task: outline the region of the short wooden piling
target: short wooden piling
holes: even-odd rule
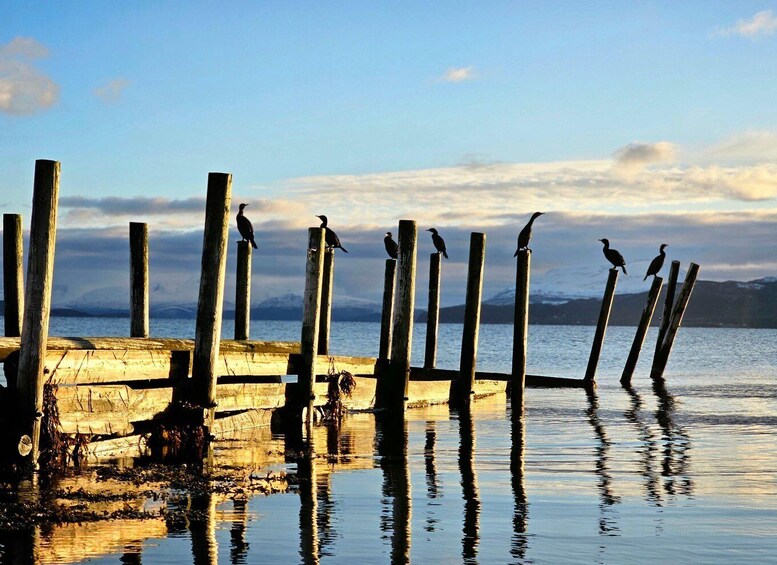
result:
[[[386,260],[384,280],[384,287],[382,308],[380,337],[378,358],[382,360],[389,360],[392,337],[392,322],[394,303],[394,293],[397,259],[390,258]]]
[[[438,334],[440,296],[441,261],[442,253],[431,253],[430,257],[429,288],[426,335],[424,368],[434,368],[436,365],[436,358]]]
[[[691,262],[681,291],[676,304],[672,312],[671,321],[664,340],[660,353],[654,361],[651,373],[651,377],[656,380],[662,380],[664,371],[666,367],[673,343],[681,324],[683,316],[689,302],[695,284],[699,269],[699,265]]]
[[[245,340],[249,339],[250,331],[250,305],[251,283],[251,267],[252,247],[249,241],[238,241],[237,246],[236,283],[235,305],[234,336],[234,340]]]
[[[37,466],[43,406],[43,391],[45,382],[44,367],[48,335],[56,235],[56,226],[60,170],[60,162],[46,160],[37,160],[35,169],[27,277],[25,292],[24,320],[22,326],[19,366],[17,379],[18,387],[19,422],[21,435],[29,435],[31,441],[31,454],[33,466]]]
[[[632,346],[623,371],[620,381],[623,386],[629,386],[631,382],[632,376],[648,331],[663,283],[663,278],[655,276],[653,280],[648,296],[646,305],[642,313]]]
[[[664,305],[661,321],[656,341],[653,361],[654,365],[662,349],[662,345],[671,320],[671,315],[674,304],[674,298],[679,274],[680,262],[674,259],[671,264]]]
[[[208,179],[201,273],[192,368],[193,402],[206,409],[203,422],[207,425],[212,424],[216,402],[216,364],[220,345],[229,220],[230,216],[232,174],[211,172]]]
[[[307,423],[312,420],[313,404],[315,399],[314,387],[317,370],[317,357],[319,337],[325,249],[324,229],[311,227],[308,231],[308,246],[306,268],[305,288],[303,298],[303,317],[301,333],[301,362],[298,375],[301,408],[305,411],[305,419]]]
[[[148,225],[144,223],[130,222],[129,227],[130,258],[130,337],[149,338],[149,270],[148,261],[149,257],[148,240]]]
[[[321,298],[321,307],[319,336],[318,343],[318,355],[329,355],[330,333],[331,321],[335,258],[334,249],[326,249],[324,257],[323,268]]]
[[[472,232],[470,240],[470,246],[467,283],[459,375],[458,379],[451,382],[450,395],[450,401],[455,404],[469,403],[474,389],[481,305],[484,267],[486,237],[484,233]]]
[[[595,376],[599,358],[604,340],[613,300],[618,276],[618,270],[614,268],[609,270],[609,274],[594,338],[584,379],[587,382],[593,384],[595,381]]]
[[[23,276],[23,247],[22,216],[17,214],[3,214],[3,247],[4,315],[4,337],[19,337],[21,333],[24,305]]]
[[[526,374],[527,344],[528,332],[529,298],[531,259],[531,253],[530,249],[518,250],[517,257],[515,302],[512,365],[512,377],[509,384],[512,412],[515,417],[519,417],[523,412],[524,395]]]

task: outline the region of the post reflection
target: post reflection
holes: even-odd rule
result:
[[[676,405],[675,398],[666,390],[663,380],[654,380],[653,389],[658,401],[655,417],[662,432],[663,449],[662,468],[661,474],[664,479],[664,492],[669,496],[683,495],[692,496],[694,485],[689,473],[691,442],[686,430],[675,422],[673,417]]]
[[[216,502],[212,493],[204,493],[190,496],[188,512],[189,522],[189,531],[191,536],[193,564],[218,564],[218,547],[216,537]]]
[[[460,438],[458,459],[461,478],[462,491],[464,502],[464,521],[462,533],[462,555],[465,563],[476,563],[479,540],[479,520],[481,503],[479,497],[479,492],[474,460],[475,438],[474,422],[468,405],[458,410],[459,432]]]
[[[437,475],[435,454],[437,433],[436,432],[436,423],[433,421],[427,421],[425,431],[424,459],[425,463],[426,495],[428,499],[433,500],[442,496],[442,492],[438,480]],[[433,515],[431,505],[428,505],[425,529],[428,532],[434,532],[438,521]]]
[[[285,437],[287,457],[290,457],[296,461],[299,486],[300,505],[299,514],[299,533],[300,539],[299,554],[303,564],[319,564],[319,547],[317,517],[317,505],[318,507],[316,480],[317,473],[316,464],[316,455],[312,440],[312,428],[311,423],[304,424],[305,434],[287,433]]]
[[[249,502],[245,499],[235,499],[233,502],[233,508],[232,525],[230,529],[230,561],[232,565],[246,564],[249,546],[245,539],[248,517],[247,507]]]
[[[637,450],[639,457],[639,468],[644,479],[645,495],[646,501],[651,505],[659,507],[663,506],[662,495],[659,482],[659,475],[656,469],[656,464],[658,448],[656,436],[651,429],[650,425],[646,424],[641,417],[643,405],[642,398],[635,389],[625,384],[624,388],[630,397],[630,408],[624,412],[624,417],[635,427],[641,445]]]
[[[587,416],[598,442],[594,450],[596,455],[595,471],[600,498],[600,508],[599,531],[600,535],[621,535],[613,508],[614,505],[620,502],[620,498],[613,493],[612,486],[612,480],[609,467],[609,451],[611,443],[598,416],[598,398],[594,389],[586,389],[589,406],[587,410]]]
[[[514,501],[513,530],[510,552],[518,564],[525,561],[528,548],[527,526],[528,522],[528,502],[525,489],[524,470],[525,434],[524,416],[512,417],[511,437],[512,443],[510,464],[512,489]]]

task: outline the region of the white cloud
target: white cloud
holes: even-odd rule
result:
[[[117,78],[107,82],[101,86],[94,89],[94,94],[105,102],[110,103],[116,102],[120,99],[123,92],[131,83],[127,80],[122,78]]]
[[[627,176],[631,176],[641,171],[646,167],[651,164],[671,162],[675,160],[677,150],[676,145],[665,141],[654,143],[641,143],[637,142],[629,144],[616,150],[613,155],[614,159],[614,167],[618,172]]]
[[[718,34],[726,36],[731,35],[738,35],[751,38],[766,35],[770,35],[777,31],[777,18],[771,10],[767,10],[756,13],[750,20],[739,19],[736,24],[730,27],[719,30]]]
[[[48,56],[47,48],[31,38],[18,37],[4,45],[0,45],[0,112],[18,116],[34,114],[50,107],[55,103],[58,97],[59,87],[53,80],[42,73],[32,65],[32,61]]]
[[[457,83],[475,79],[477,76],[476,68],[472,65],[467,67],[449,67],[440,78],[440,81],[444,82]]]

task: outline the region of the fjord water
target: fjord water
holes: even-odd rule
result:
[[[618,382],[635,328],[613,327],[608,330],[597,375],[598,387],[593,395],[579,389],[528,389],[523,423],[512,424],[509,404],[501,397],[477,402],[470,419],[443,406],[409,410],[405,421],[383,420],[370,413],[349,415],[338,435],[322,428],[314,429],[316,453],[287,466],[303,478],[292,494],[219,502],[209,552],[221,563],[383,563],[409,561],[417,563],[626,563],[649,562],[701,563],[722,562],[774,563],[774,541],[777,537],[777,330],[681,328],[668,364],[665,387],[654,387],[648,376],[656,329],[650,331],[631,389],[623,389]],[[584,373],[594,327],[532,326],[530,330],[528,373],[581,378]],[[134,556],[146,563],[180,563],[199,558],[191,529],[141,541],[131,549],[115,548],[90,562],[111,563]],[[333,354],[375,356],[380,326],[367,323],[334,323],[330,346]],[[483,325],[480,334],[478,369],[509,372],[513,335],[511,326]],[[53,318],[52,335],[127,335],[128,320]],[[462,326],[448,323],[440,327],[438,366],[457,369]],[[298,340],[299,322],[253,322],[252,339]],[[152,335],[192,338],[195,324],[190,320],[152,320]],[[415,325],[413,365],[422,365],[424,324]],[[265,434],[263,450],[285,450],[284,437]],[[216,457],[238,448],[234,442],[217,446]],[[231,323],[225,320],[224,337],[231,337]]]

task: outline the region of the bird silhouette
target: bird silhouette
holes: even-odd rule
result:
[[[660,244],[659,255],[654,258],[651,262],[648,268],[645,276],[643,281],[647,279],[647,277],[651,275],[656,276],[661,269],[665,260],[666,254],[664,250],[669,244]]]
[[[257,249],[258,247],[255,241],[253,228],[250,221],[244,214],[244,208],[249,205],[246,203],[241,203],[239,206],[239,211],[236,218],[238,231],[243,239],[241,240],[250,242],[254,249]]]
[[[521,231],[518,236],[517,243],[517,249],[514,255],[516,257],[519,251],[525,249],[531,251],[528,247],[529,242],[531,238],[532,232],[532,227],[533,223],[539,216],[545,214],[541,212],[535,212],[531,217],[531,218],[525,226]]]
[[[325,229],[325,242],[327,247],[333,249],[340,248],[343,252],[348,253],[348,251],[342,246],[338,237],[336,233],[327,226],[328,220],[325,215],[316,215],[322,222],[320,227]]]
[[[623,273],[627,275],[625,261],[621,253],[616,250],[609,247],[609,243],[608,239],[604,238],[598,240],[604,244],[603,252],[608,261],[613,264],[613,269],[617,269],[617,267],[622,267]]]
[[[392,238],[392,233],[387,231],[384,237],[384,242],[386,250],[390,258],[397,259],[398,257],[398,244]]]
[[[442,237],[440,236],[435,228],[431,228],[426,230],[432,233],[432,240],[435,247],[438,253],[442,253],[444,258],[448,259],[445,243]]]

